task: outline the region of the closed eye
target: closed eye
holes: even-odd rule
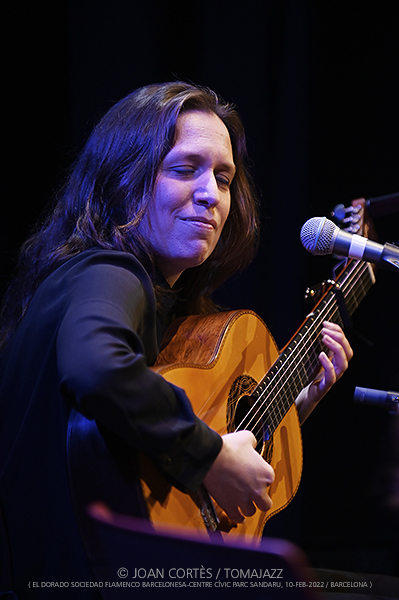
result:
[[[178,164],[163,169],[168,173],[179,178],[188,179],[194,177],[200,176],[203,170],[203,169],[192,165]],[[215,172],[214,174],[218,187],[223,190],[229,190],[233,177],[229,177],[229,176],[223,173],[219,172]]]
[[[221,174],[215,176],[215,177],[220,187],[229,189],[230,187],[231,182],[229,178],[223,175],[219,175]]]
[[[183,166],[178,165],[180,166],[174,166],[167,170],[169,171],[176,174],[184,176],[189,176],[195,174],[196,169],[194,167],[190,166],[182,165]]]

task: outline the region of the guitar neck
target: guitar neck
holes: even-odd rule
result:
[[[267,423],[268,431],[272,435],[294,402],[301,390],[313,380],[320,367],[318,356],[323,349],[320,333],[323,321],[329,321],[344,326],[345,312],[348,316],[352,315],[375,281],[373,271],[368,263],[362,262],[350,261],[348,265],[341,273],[310,314],[292,339],[254,391],[251,396],[255,398],[255,405],[252,410],[253,417],[247,428],[255,430],[259,428],[259,419]]]

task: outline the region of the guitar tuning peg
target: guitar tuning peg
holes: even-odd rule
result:
[[[349,217],[346,215],[356,215],[362,211],[362,207],[361,205],[345,207],[343,204],[337,204],[333,209],[330,214],[330,215],[338,220],[342,221]]]
[[[346,210],[343,204],[337,204],[333,209],[330,214],[331,217],[338,221],[343,221],[346,215]]]
[[[354,233],[358,232],[361,228],[357,224],[362,218],[362,205],[345,207],[343,204],[337,204],[333,209],[330,214],[337,224],[339,226],[344,229],[350,233]]]
[[[356,233],[360,230],[361,226],[361,215],[355,214],[351,216],[346,218],[343,222],[345,225],[344,230],[350,233]]]
[[[357,233],[360,229],[360,225],[356,224],[353,224],[346,228],[344,229],[349,233]]]
[[[353,223],[357,223],[361,220],[362,216],[362,215],[357,212],[358,213],[354,213],[351,217],[351,219]]]

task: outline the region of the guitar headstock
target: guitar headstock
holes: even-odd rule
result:
[[[378,236],[374,224],[374,219],[381,217],[389,217],[399,214],[399,192],[366,199],[360,198],[352,201],[350,206],[346,207],[342,204],[336,205],[332,211],[331,216],[338,226],[353,234],[358,234],[373,240],[378,240]]]
[[[346,207],[342,204],[336,205],[330,214],[337,226],[351,234],[355,234],[375,240],[378,239],[373,222],[370,216],[367,207],[369,202],[364,198],[359,198],[352,201],[350,205]],[[336,278],[338,270],[342,267],[343,262],[341,258],[340,262],[333,267],[332,279],[325,280],[315,285],[308,287],[305,292],[305,301],[316,304]],[[345,262],[349,259],[345,259]]]
[[[378,238],[368,207],[368,201],[364,198],[359,198],[352,201],[350,205],[346,208],[342,203],[335,206],[331,213],[331,217],[338,226],[349,233],[363,236],[376,241]]]
[[[386,217],[395,214],[399,214],[399,193],[395,193],[367,199],[363,198],[358,198],[354,200],[346,207],[342,204],[336,205],[330,215],[337,226],[351,234],[359,235],[375,241],[379,239],[374,223],[374,217]],[[325,293],[326,285],[331,281],[327,280],[316,286],[307,288],[305,295],[305,300],[314,303]],[[333,268],[333,279],[335,279],[338,268],[342,265],[342,261]],[[377,270],[376,264],[371,264],[373,271]]]

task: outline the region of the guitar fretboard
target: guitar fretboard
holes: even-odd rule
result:
[[[270,434],[274,432],[294,402],[301,390],[313,380],[320,368],[318,356],[324,348],[320,335],[323,321],[329,321],[344,326],[346,311],[348,316],[352,315],[375,281],[373,272],[369,264],[365,262],[350,261],[330,289],[323,297],[251,395],[256,399],[252,411],[252,417],[246,428],[254,431],[259,431],[259,423],[266,423]]]

